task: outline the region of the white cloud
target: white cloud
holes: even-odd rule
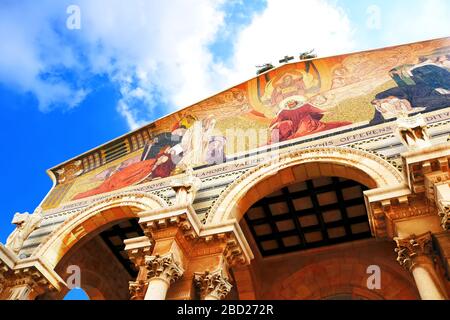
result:
[[[120,86],[122,97],[117,106],[118,110],[125,118],[131,128],[135,128],[154,117],[158,102],[162,101],[170,108],[161,112],[166,113],[200,99],[214,90],[210,69],[212,62],[212,56],[207,47],[217,37],[217,33],[223,22],[223,13],[220,9],[221,1],[196,0],[195,5],[188,1],[174,0],[167,2],[138,0],[134,1],[92,1],[86,0],[81,2],[84,35],[82,41],[86,49],[93,72],[105,72]]]
[[[300,1],[296,0],[269,0],[266,9],[258,15],[234,37],[234,53],[228,63],[215,62],[209,46],[225,32],[223,0],[198,0],[194,2],[183,0],[172,0],[168,2],[137,0],[132,1],[80,0],[76,3],[81,9],[81,30],[71,31],[65,29],[66,8],[69,3],[62,3],[56,6],[50,1],[44,1],[39,8],[31,2],[21,5],[12,5],[1,13],[4,44],[1,48],[3,53],[0,63],[0,80],[15,86],[21,90],[34,92],[39,101],[41,110],[48,110],[55,104],[65,104],[70,107],[76,106],[86,95],[87,89],[83,85],[83,80],[95,74],[104,74],[120,88],[121,98],[116,107],[131,128],[135,128],[154,118],[156,113],[167,113],[200,100],[215,92],[255,75],[255,64],[279,58],[285,54],[296,54],[303,49],[316,48],[319,53],[326,54],[351,48],[351,30],[347,17],[339,8],[321,0]],[[69,70],[77,76],[75,83],[66,80],[57,73],[61,70]],[[160,102],[164,105],[169,106],[169,110],[157,110]],[[79,63],[80,56],[87,62]],[[17,23],[21,17],[24,23]]]
[[[336,1],[318,0],[267,0],[267,7],[253,16],[247,25],[228,29],[225,23],[224,0],[174,0],[162,2],[155,0],[79,0],[75,3],[81,8],[81,30],[66,30],[66,8],[72,2],[43,0],[37,5],[35,1],[16,2],[8,1],[0,5],[0,81],[21,92],[32,92],[38,98],[40,110],[47,111],[58,105],[64,105],[69,108],[78,105],[92,88],[88,88],[88,80],[95,75],[106,75],[120,90],[121,98],[115,107],[131,128],[135,128],[158,116],[191,104],[218,91],[254,76],[256,70],[255,65],[267,62],[275,63],[286,54],[297,56],[302,51],[314,48],[321,57],[358,49],[361,45],[354,40],[356,27]],[[408,19],[403,6],[392,5],[392,10],[383,13],[382,32],[400,42],[408,41],[414,35],[442,34],[450,28],[446,18],[450,9],[445,0],[432,0],[431,6],[426,3],[417,6],[417,17],[414,23],[403,23],[395,30],[396,19]],[[225,61],[216,61],[210,45],[219,39],[231,39],[232,53]],[[73,76],[69,82],[63,75],[65,71]],[[235,7],[243,4],[239,1],[234,1]],[[161,105],[167,106],[168,110],[161,110]],[[237,33],[230,37],[230,29]]]
[[[48,110],[58,103],[73,107],[83,99],[87,89],[83,87],[83,80],[95,74],[104,74],[119,87],[122,96],[116,108],[125,118],[130,127],[134,128],[151,119],[159,101],[163,101],[171,109],[162,111],[166,113],[200,99],[218,89],[211,77],[212,55],[208,47],[217,37],[217,33],[223,22],[224,13],[221,9],[222,0],[198,0],[194,1],[172,0],[167,2],[138,0],[129,1],[113,0],[81,0],[76,2],[81,10],[81,30],[70,31],[65,28],[66,8],[69,3],[56,5],[51,1],[43,1],[38,5],[30,1],[22,4],[6,3],[0,12],[0,37],[2,41],[0,48],[0,81],[20,91],[34,93],[43,111]],[[75,80],[67,81],[60,73],[61,69],[75,74]],[[83,65],[76,61],[84,59]]]
[[[20,92],[31,92],[35,94],[39,103],[39,108],[43,111],[47,111],[52,104],[61,104],[74,108],[85,96],[88,90],[81,88],[76,88],[58,78],[56,70],[69,68],[76,70],[78,66],[71,48],[60,43],[57,35],[49,22],[51,16],[55,15],[56,7],[48,6],[50,10],[39,10],[29,2],[19,6],[6,4],[8,8],[0,8],[0,81]]]
[[[417,1],[394,1],[381,12],[383,19],[382,27],[384,32],[384,37],[388,43],[393,44],[405,43],[449,36],[450,26],[450,2],[447,0],[437,0]]]
[[[268,0],[266,9],[252,20],[251,24],[244,28],[237,37],[232,67],[227,74],[233,80],[254,75],[255,65],[270,62],[277,64],[279,59],[287,55],[292,55],[297,58],[301,52],[313,49],[321,56],[330,55],[351,50],[356,46],[352,39],[353,31],[348,17],[340,7],[327,1],[321,0]]]

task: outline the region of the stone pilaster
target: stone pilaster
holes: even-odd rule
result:
[[[151,255],[153,248],[153,243],[147,236],[137,237],[138,238],[127,239],[124,241],[125,245],[125,250],[127,253],[130,260],[135,265],[138,270],[138,274],[136,280],[129,282],[129,288],[131,297],[130,300],[144,300],[146,289],[148,285],[147,272],[147,268],[145,262],[145,257]]]
[[[131,281],[129,282],[130,300],[144,300],[146,289],[148,285],[148,281],[144,280],[137,280],[135,281]]]
[[[434,239],[435,239],[436,249],[438,251],[440,259],[445,270],[446,276],[448,281],[450,281],[450,233],[447,231],[443,231],[441,232],[433,235]]]
[[[194,282],[197,288],[199,288],[200,296],[202,300],[221,300],[225,298],[231,290],[232,286],[223,268],[221,268],[213,272],[206,271],[202,273],[198,272],[194,274]]]

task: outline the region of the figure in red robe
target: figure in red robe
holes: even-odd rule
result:
[[[146,179],[164,178],[169,176],[183,156],[183,150],[179,145],[185,132],[197,119],[190,115],[186,115],[174,125],[171,132],[163,132],[155,136],[150,143],[146,144],[143,150],[140,161],[132,163],[124,167],[123,163],[114,171],[97,187],[87,191],[76,194],[72,200],[75,200],[116,190],[138,183]]]
[[[322,122],[321,120],[325,112],[322,110],[308,103],[301,105],[298,101],[292,100],[286,103],[286,108],[280,111],[277,116],[272,122],[270,126],[271,134],[271,138],[270,143],[274,143],[288,140],[331,129],[351,124],[351,122],[344,121],[328,122]]]
[[[130,165],[121,170],[114,173],[97,187],[82,193],[78,193],[72,200],[75,200],[115,190],[131,185],[145,178],[151,173],[155,163],[157,159],[151,159],[143,161],[137,162]]]
[[[169,176],[171,172],[176,166],[172,161],[168,145],[159,152],[155,158],[139,161],[113,173],[97,187],[82,193],[79,193],[71,200],[75,200],[116,190],[132,185],[139,182],[148,177],[155,178],[163,178]]]

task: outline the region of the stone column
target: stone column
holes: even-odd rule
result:
[[[397,260],[399,264],[411,272],[422,300],[443,300],[447,299],[446,291],[442,281],[439,276],[434,266],[431,232],[428,232],[417,236],[412,234],[409,238],[394,238],[397,245],[395,251],[398,255]]]
[[[165,300],[167,292],[171,284],[180,278],[183,274],[184,270],[180,266],[181,262],[174,258],[174,253],[170,252],[164,255],[148,256],[145,257],[145,262],[147,270],[148,287],[145,296],[145,300]]]
[[[194,273],[194,281],[196,285],[200,291],[200,296],[202,300],[221,300],[225,298],[231,290],[232,286],[229,281],[223,269],[224,268],[220,268],[212,273],[208,271],[201,273]]]
[[[147,275],[147,271],[145,263],[145,256],[150,255],[153,248],[153,244],[151,240],[146,236],[133,238],[124,240],[125,249],[130,259],[138,269],[138,274],[136,280],[129,282],[129,287],[131,298],[131,300],[144,300],[147,285],[148,285]]]

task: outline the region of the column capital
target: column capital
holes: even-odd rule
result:
[[[224,268],[220,268],[213,272],[206,271],[204,272],[198,272],[194,273],[194,281],[195,285],[199,288],[200,292],[201,299],[205,299],[205,297],[210,296],[218,300],[221,300],[225,298],[231,290],[232,286],[227,277],[223,269]]]
[[[438,201],[438,211],[439,215],[441,218],[441,225],[444,230],[449,230],[450,224],[450,200],[444,200],[442,199]]]
[[[131,297],[130,301],[131,300],[144,300],[145,295],[146,291],[146,287],[148,286],[148,281],[144,280],[138,280],[134,281],[130,281],[129,284],[129,289]]]
[[[33,268],[23,268],[25,269],[14,270],[13,272],[6,275],[2,275],[3,279],[2,284],[3,289],[9,289],[9,294],[3,299],[14,300],[34,300],[38,295],[42,294],[47,291],[52,291],[56,290],[48,280],[37,270]]]
[[[175,258],[173,252],[168,253],[163,255],[147,256],[145,258],[145,263],[147,270],[147,279],[150,280],[157,278],[162,280],[170,284],[174,282],[179,279],[183,275],[184,271],[180,265],[181,263]]]
[[[407,238],[394,238],[397,246],[394,251],[397,253],[397,260],[400,265],[411,271],[414,267],[416,263],[418,258],[423,257],[433,258],[433,250],[431,232],[428,232],[423,234],[417,235],[413,234]]]

